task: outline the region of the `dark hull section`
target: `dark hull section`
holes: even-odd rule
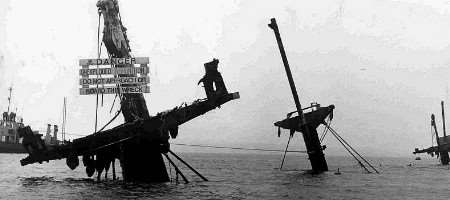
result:
[[[0,142],[0,153],[26,153],[26,151],[22,145],[23,144],[6,143],[4,143]]]
[[[331,105],[327,107],[319,107],[315,110],[311,112],[304,113],[306,124],[311,128],[316,129],[319,125],[323,123],[325,119],[329,115],[330,115],[334,108],[334,105]],[[300,127],[300,120],[299,116],[297,116],[276,122],[274,125],[281,128],[290,130],[293,129],[298,132],[304,132],[304,126]]]

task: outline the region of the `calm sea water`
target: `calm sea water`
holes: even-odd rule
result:
[[[282,155],[274,154],[265,155],[257,154],[235,154],[179,153],[182,157],[210,180],[206,183],[180,164],[179,166],[192,183],[186,184],[167,183],[161,184],[130,184],[119,181],[109,180],[98,182],[85,176],[84,167],[79,167],[73,171],[66,167],[64,160],[54,161],[42,164],[35,164],[23,167],[18,162],[25,154],[0,154],[0,199],[7,199],[319,199],[448,199],[450,195],[450,168],[438,165],[437,159],[424,159],[420,161],[416,161],[411,158],[369,158],[382,174],[367,174],[359,167],[355,161],[347,157],[326,157],[331,171],[320,175],[311,175],[302,170],[309,168],[308,161],[304,155],[288,155],[284,171],[278,169]],[[341,175],[333,174],[340,167]],[[175,178],[173,169],[171,178]],[[117,163],[118,172],[120,168]]]

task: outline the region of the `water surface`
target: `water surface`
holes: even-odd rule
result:
[[[327,156],[330,171],[319,175],[308,174],[303,170],[310,168],[308,161],[304,155],[288,155],[284,170],[276,169],[280,166],[281,154],[238,154],[228,153],[224,154],[210,153],[180,153],[179,155],[187,161],[211,181],[204,182],[180,163],[178,165],[191,182],[185,185],[179,177],[180,183],[173,182],[160,184],[132,184],[119,181],[111,181],[111,171],[108,178],[99,182],[86,177],[83,166],[71,171],[65,164],[65,160],[51,161],[47,163],[29,165],[21,168],[19,161],[26,154],[0,154],[0,199],[7,199],[447,199],[450,195],[449,187],[450,183],[450,171],[448,167],[439,165],[437,159],[425,159],[418,161],[408,158],[369,158],[382,174],[369,174],[364,172],[355,161],[347,157],[337,157]],[[117,164],[118,177],[121,178],[119,163]],[[175,174],[172,168],[169,172],[174,180]],[[341,175],[333,174],[339,167]]]

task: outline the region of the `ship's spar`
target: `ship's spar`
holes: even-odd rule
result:
[[[22,165],[65,158],[68,166],[72,169],[76,168],[79,164],[78,156],[83,156],[83,162],[89,177],[97,170],[99,177],[103,169],[107,170],[111,161],[118,158],[121,164],[124,181],[159,182],[165,182],[169,179],[162,156],[169,152],[179,159],[170,149],[169,142],[169,137],[173,138],[177,136],[179,126],[222,105],[227,102],[239,98],[239,93],[228,93],[221,75],[217,70],[219,61],[216,59],[204,64],[206,73],[200,81],[204,86],[207,98],[196,100],[189,104],[185,103],[168,111],[158,113],[156,116],[150,116],[147,109],[143,94],[121,94],[121,110],[125,120],[124,124],[105,131],[99,131],[91,135],[73,140],[73,142],[49,148],[44,145],[41,140],[31,133],[31,129],[27,126],[19,131],[20,135],[23,139],[23,144],[30,155],[20,161]],[[121,21],[117,0],[101,0],[96,4],[104,20],[103,41],[108,52],[110,58],[131,58],[129,44],[126,34],[126,30]],[[115,67],[133,67],[129,65],[115,65]],[[188,165],[194,172],[193,168]]]

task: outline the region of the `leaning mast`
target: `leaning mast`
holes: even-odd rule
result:
[[[287,76],[296,107],[299,119],[298,123],[294,125],[296,127],[290,127],[292,134],[297,130],[301,130],[303,137],[307,150],[308,156],[311,163],[313,173],[318,173],[328,171],[328,166],[323,153],[323,149],[320,142],[316,129],[316,127],[309,124],[307,124],[298,96],[294,81],[291,73],[289,64],[286,55],[279,31],[275,18],[271,18],[271,23],[267,25],[274,31],[274,32]],[[333,107],[326,111],[325,117],[334,109],[334,105]]]

